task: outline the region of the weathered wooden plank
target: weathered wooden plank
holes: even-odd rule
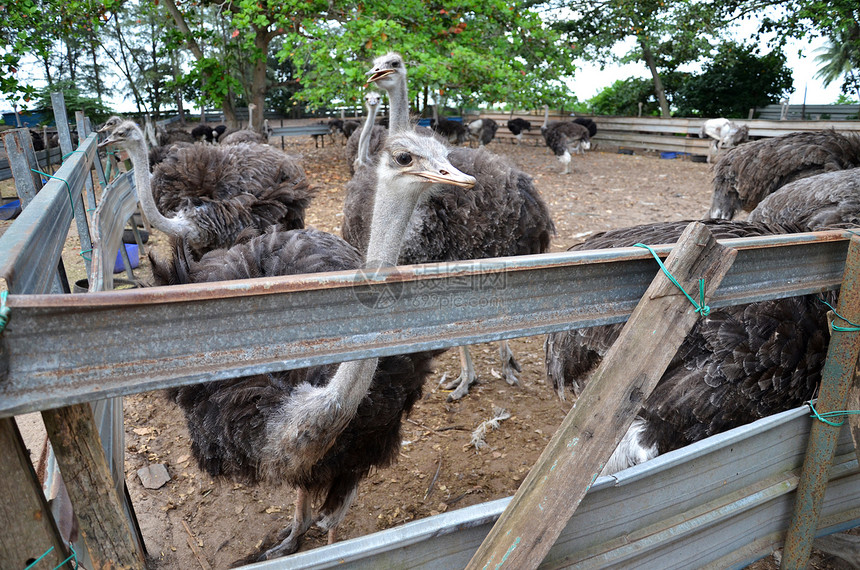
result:
[[[54,568],[66,559],[68,551],[56,526],[25,447],[13,418],[0,419],[0,476],[0,527],[0,568],[21,569],[47,552],[39,567]]]
[[[138,550],[112,481],[110,472],[95,424],[91,406],[86,403],[44,412],[43,419],[78,521],[80,529],[95,568],[145,568],[143,553]]]
[[[786,539],[786,547],[783,554],[782,568],[804,568],[808,563],[828,478],[828,473],[840,431],[841,418],[835,418],[829,422],[819,421],[813,423],[809,443],[798,490],[794,514]],[[823,369],[816,408],[823,414],[846,409],[848,390],[852,383],[860,383],[860,376],[854,376],[860,350],[860,330],[838,330],[834,328],[828,347],[827,358]],[[846,266],[835,314],[842,316],[833,323],[846,329],[846,324],[860,322],[860,237],[852,236],[846,261]]]
[[[642,403],[651,393],[683,340],[700,316],[687,299],[663,273],[659,272],[599,368],[498,521],[467,567],[474,569],[492,565],[498,568],[536,568],[545,557],[632,422]],[[718,244],[704,224],[692,223],[684,232],[664,265],[686,291],[696,292],[699,279],[704,279],[712,292],[717,288],[733,262],[737,252]]]

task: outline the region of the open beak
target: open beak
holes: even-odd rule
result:
[[[374,68],[365,74],[369,76],[368,78],[368,82],[375,82],[394,73],[394,69],[378,69]]]
[[[460,171],[454,167],[448,162],[434,161],[429,169],[410,172],[414,175],[441,184],[449,184],[466,188],[471,188],[475,186],[476,182],[475,178]]]
[[[108,138],[98,144],[97,147],[100,148],[107,146],[111,144],[114,144],[118,141],[116,141],[110,136],[108,136]]]

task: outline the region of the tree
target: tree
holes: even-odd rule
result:
[[[847,94],[852,91],[860,98],[860,74],[858,70],[860,66],[860,46],[857,41],[860,36],[860,25],[855,24],[846,29],[840,29],[835,32],[836,37],[830,41],[829,45],[818,50],[819,54],[815,61],[821,65],[814,77],[821,79],[826,87],[843,76],[844,80],[841,89],[843,93]]]
[[[293,61],[302,90],[299,96],[314,106],[328,105],[332,100],[350,104],[359,99],[369,62],[376,56],[390,50],[401,51],[409,65],[410,87],[413,93],[432,93],[461,105],[483,102],[509,101],[521,106],[537,106],[546,99],[565,96],[567,91],[563,79],[573,72],[570,53],[556,33],[544,26],[538,14],[519,3],[507,3],[501,0],[465,0],[455,3],[448,0],[425,2],[410,1],[403,3],[384,0],[370,0],[358,5],[341,6],[340,10],[330,10],[317,20],[304,22],[290,32],[278,56]]]
[[[786,59],[783,53],[777,49],[765,55],[757,55],[757,47],[728,42],[721,45],[712,61],[704,66],[702,73],[689,78],[679,92],[677,102],[678,114],[685,116],[726,117],[746,117],[750,109],[778,102],[792,91],[793,80],[791,71],[786,65]]]
[[[660,106],[655,95],[652,81],[641,78],[632,77],[627,79],[616,81],[588,101],[593,113],[601,115],[638,116],[640,102],[643,106],[642,115],[651,115],[660,112]]]
[[[669,102],[663,80],[664,75],[675,71],[683,63],[695,61],[708,54],[711,48],[708,38],[719,32],[724,25],[719,12],[719,3],[691,2],[684,0],[533,0],[559,11],[566,18],[553,21],[553,27],[564,33],[577,56],[603,64],[613,61],[629,62],[638,60],[646,65],[652,78],[654,92],[664,117],[670,116]],[[612,51],[616,46],[632,39],[636,46],[624,56],[619,58]]]

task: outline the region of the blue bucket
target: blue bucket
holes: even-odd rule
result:
[[[124,244],[131,264],[132,269],[139,267],[139,263],[138,246],[135,244]],[[118,250],[113,272],[115,273],[119,273],[125,270],[125,268],[120,251]]]
[[[16,200],[18,199],[0,205],[0,220],[10,220],[15,218],[21,213],[20,200]]]

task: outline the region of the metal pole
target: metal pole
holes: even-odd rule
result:
[[[794,513],[786,538],[781,567],[785,569],[802,569],[806,568],[817,528],[828,479],[828,474],[842,425],[830,425],[817,419],[813,423],[798,487]],[[847,397],[860,349],[860,331],[833,331],[822,376],[819,397],[815,407],[821,413],[846,409]],[[860,238],[852,235],[836,312],[849,321],[860,322],[860,281]],[[846,325],[840,319],[836,324]]]

